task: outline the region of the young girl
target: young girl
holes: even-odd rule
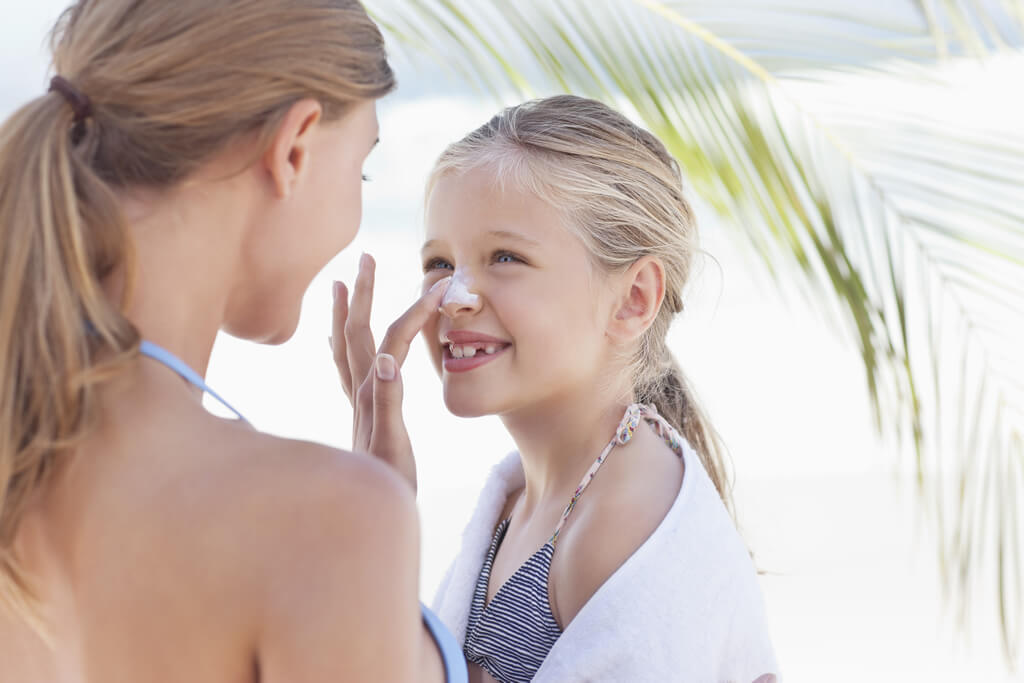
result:
[[[730,515],[729,491],[714,432],[698,407],[665,341],[670,322],[683,308],[682,294],[698,244],[694,215],[684,196],[678,166],[658,140],[600,102],[560,95],[509,108],[443,152],[428,182],[425,241],[422,256],[426,287],[451,277],[440,311],[426,323],[423,334],[441,379],[447,408],[457,416],[499,415],[519,448],[493,470],[464,536],[462,548],[440,587],[435,608],[462,643],[472,681],[525,681],[772,681],[776,668],[754,567]]]
[[[675,162],[658,140],[599,102],[562,95],[510,108],[444,151],[429,181],[423,261],[426,283],[455,274],[439,313],[423,329],[450,411],[461,416],[499,414],[520,449],[497,467],[484,490],[461,551],[439,591],[436,608],[460,639],[477,681],[750,681],[776,671],[754,568],[729,514],[729,494],[714,432],[697,406],[665,341],[670,322],[683,309],[682,294],[697,246],[696,227]]]
[[[418,537],[414,497],[395,472],[364,456],[259,433],[243,420],[220,420],[202,409],[203,375],[218,330],[265,343],[281,343],[294,333],[303,293],[316,273],[353,239],[360,221],[362,164],[379,136],[374,102],[395,86],[380,33],[356,0],[81,0],[63,15],[54,38],[55,79],[0,128],[0,682],[29,683],[60,681],[237,683],[445,680],[437,644],[449,643],[448,681],[464,680],[465,666],[457,645],[418,604]],[[432,310],[440,304],[440,290],[420,304]]]

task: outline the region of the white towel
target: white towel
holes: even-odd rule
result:
[[[567,626],[533,679],[536,683],[684,681],[750,683],[777,670],[756,573],[747,550],[703,466],[689,444],[684,444],[684,479],[679,494],[665,518],[639,549],[604,583]],[[478,504],[463,535],[461,550],[440,584],[433,609],[463,644],[472,596],[499,517],[510,494],[524,486],[524,473],[517,453],[512,453],[494,467],[479,497]]]

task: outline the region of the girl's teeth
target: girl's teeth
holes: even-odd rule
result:
[[[488,355],[492,355],[496,353],[497,349],[496,345],[488,345],[482,348],[467,345],[462,346],[449,343],[449,352],[453,358],[473,358],[479,351]]]

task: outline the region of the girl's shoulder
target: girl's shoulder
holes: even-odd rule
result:
[[[741,594],[758,593],[756,573],[747,547],[698,457],[690,449],[682,460],[670,452],[652,433],[644,433],[644,437],[625,447],[614,449],[578,502],[558,544],[552,566],[553,592],[562,614],[573,615],[616,574],[630,575],[636,580],[680,585],[666,600],[666,609],[675,601],[693,607],[692,601],[722,591],[738,589]],[[701,586],[697,594],[687,596],[682,581]]]
[[[551,569],[552,598],[560,623],[567,624],[598,590],[658,532],[677,503],[687,475],[682,461],[648,430],[640,430],[628,444],[613,449],[579,499],[559,538]]]
[[[683,676],[695,680],[751,680],[776,669],[759,582],[747,547],[696,454],[689,450],[681,480],[667,498],[660,489],[643,489],[654,480],[641,478],[639,485],[630,483],[590,505],[595,509],[575,531],[577,537],[571,553],[560,542],[554,558],[567,560],[558,579],[563,600],[579,576],[591,583],[588,592],[575,598],[582,602],[562,637],[561,654],[580,662],[593,660],[596,671],[607,665],[623,680],[668,680]],[[616,520],[639,517],[646,519],[645,526],[638,526],[632,550],[613,536],[624,527]],[[588,573],[587,563],[605,562],[604,577]],[[553,665],[542,680],[559,680],[563,670]],[[628,645],[621,638],[633,638]]]

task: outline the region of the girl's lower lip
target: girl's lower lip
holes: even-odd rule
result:
[[[475,369],[485,364],[506,352],[510,346],[505,346],[498,350],[493,354],[488,354],[483,351],[478,351],[473,357],[467,358],[455,358],[451,356],[449,351],[443,349],[443,366],[445,371],[454,373],[465,372]]]

